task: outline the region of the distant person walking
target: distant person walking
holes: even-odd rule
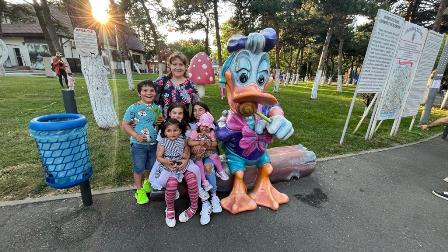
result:
[[[56,74],[58,76],[61,87],[62,88],[64,88],[64,86],[62,82],[62,77],[64,77],[66,86],[68,89],[68,82],[66,66],[63,60],[62,59],[62,54],[59,52],[57,52],[55,56],[52,59],[51,65],[52,69]]]

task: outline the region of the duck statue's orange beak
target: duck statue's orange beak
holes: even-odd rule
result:
[[[254,114],[257,110],[258,104],[273,106],[277,103],[277,99],[273,95],[263,92],[256,83],[251,83],[248,85],[241,87],[236,87],[233,82],[231,76],[230,70],[227,70],[225,74],[227,89],[227,97],[230,108],[233,112],[238,113],[244,116],[249,116]],[[266,86],[268,86],[272,82],[272,78],[271,78]]]

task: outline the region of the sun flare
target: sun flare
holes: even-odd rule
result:
[[[92,14],[95,19],[99,22],[103,24],[107,23],[109,19],[109,13],[108,15],[109,5],[109,0],[91,0],[89,1],[92,8]]]

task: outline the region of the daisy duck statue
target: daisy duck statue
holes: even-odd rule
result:
[[[267,28],[258,33],[252,33],[247,36],[235,36],[230,38],[227,45],[227,49],[231,54],[224,64],[221,73],[221,82],[226,88],[229,111],[223,112],[223,116],[218,122],[218,127],[216,131],[217,138],[222,141],[225,151],[227,164],[233,176],[233,187],[229,196],[221,200],[222,207],[233,214],[257,209],[257,205],[267,207],[274,210],[278,209],[280,204],[288,203],[289,199],[286,194],[281,193],[272,186],[269,177],[273,170],[267,150],[267,146],[275,139],[286,140],[293,134],[294,130],[291,122],[286,119],[282,109],[274,96],[263,91],[273,80],[270,76],[270,64],[268,52],[274,47],[277,41],[277,32],[271,28]],[[253,190],[248,194],[246,185],[243,180],[246,167],[254,165],[259,169]]]

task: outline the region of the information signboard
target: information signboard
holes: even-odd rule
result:
[[[381,92],[387,80],[389,70],[393,61],[398,44],[397,41],[399,40],[402,28],[405,22],[404,18],[393,14],[383,10],[379,10],[375,19],[375,22],[367,50],[365,56],[357,87],[357,93],[377,93]]]
[[[420,60],[417,67],[416,73],[411,86],[408,97],[407,97],[402,117],[415,116],[418,112],[419,106],[424,94],[427,87],[428,80],[432,70],[443,39],[443,35],[433,31],[429,31],[422,53]]]
[[[402,107],[408,94],[411,83],[416,72],[418,63],[426,40],[428,30],[425,28],[409,22],[405,22],[405,26],[398,42],[398,46],[388,78],[381,98],[377,120],[395,119],[398,118]]]
[[[76,48],[78,52],[81,56],[94,56],[98,54],[98,48],[96,32],[94,30],[81,28],[75,28],[74,33],[74,37]]]

